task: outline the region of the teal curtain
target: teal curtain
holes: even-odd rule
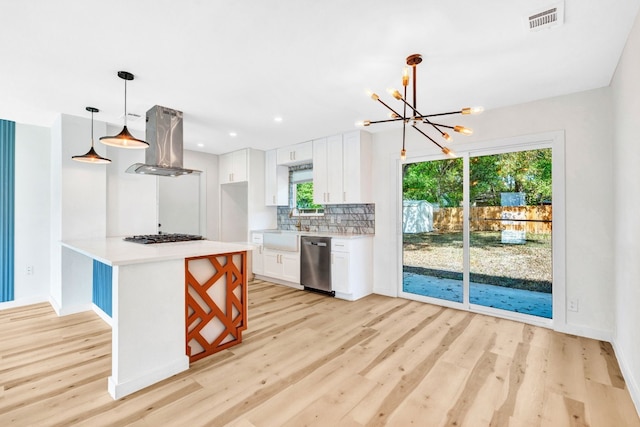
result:
[[[0,119],[0,302],[14,301],[14,240],[15,218],[15,122]]]
[[[94,304],[104,311],[107,315],[112,316],[112,267],[93,259],[93,293],[92,300]]]

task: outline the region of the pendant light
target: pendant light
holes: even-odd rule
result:
[[[125,71],[120,71],[116,74],[125,81],[124,118],[124,126],[121,132],[114,136],[104,136],[100,138],[100,142],[107,145],[116,147],[132,149],[145,149],[150,145],[146,142],[136,138],[128,131],[127,124],[127,101],[126,82],[134,79],[134,75],[132,73]]]
[[[94,149],[93,115],[100,111],[96,108],[92,107],[86,107],[87,111],[91,112],[91,148],[86,154],[82,155],[72,156],[72,159],[76,161],[88,163],[102,164],[106,164],[111,163],[111,160],[100,156]]]

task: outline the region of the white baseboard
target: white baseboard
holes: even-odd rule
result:
[[[621,349],[617,346],[615,338],[612,342],[613,349],[627,387],[635,407],[638,414],[640,414],[640,390],[631,370],[626,360],[627,359]]]
[[[566,324],[564,325],[555,325],[555,323],[553,328],[555,331],[601,341],[612,342],[613,340],[613,335],[612,331],[596,329],[582,326]]]
[[[45,302],[50,302],[46,296],[39,296],[37,297],[32,297],[24,298],[17,300],[9,301],[0,303],[0,311],[5,309],[21,307],[29,305],[37,304]]]
[[[111,327],[112,327],[112,320],[111,316],[110,316],[99,307],[95,304],[92,303],[91,306],[92,306],[92,310],[106,323]]]
[[[304,289],[301,285],[296,283],[265,276],[254,274],[254,278],[260,280],[266,281],[272,283],[282,285],[301,290]]]
[[[142,389],[186,370],[189,369],[189,357],[185,355],[169,364],[137,377],[120,383],[115,383],[113,376],[108,376],[108,391],[114,400],[117,400]]]

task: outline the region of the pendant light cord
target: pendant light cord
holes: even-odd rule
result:
[[[93,149],[94,147],[94,113],[95,112],[91,111],[91,145]]]
[[[124,125],[126,128],[127,124],[127,81],[128,80],[124,79],[125,84],[124,99]]]

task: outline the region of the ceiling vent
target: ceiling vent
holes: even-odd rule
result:
[[[528,18],[526,19],[529,32],[530,31],[538,31],[545,28],[551,28],[562,25],[564,20],[564,1],[556,4],[537,10],[529,14]]]

